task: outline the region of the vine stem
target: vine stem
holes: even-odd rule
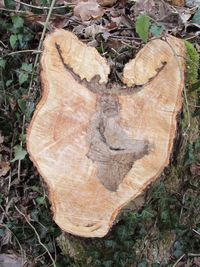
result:
[[[37,6],[29,4],[26,3],[18,0],[14,0],[14,2],[15,2],[22,5],[32,8],[42,10],[50,10],[51,8],[52,7],[42,6]],[[65,5],[61,5],[63,6],[56,6],[52,8],[53,10],[58,9],[62,9],[68,7]]]
[[[30,223],[25,214],[20,211],[17,207],[16,205],[15,208],[18,212],[18,213],[22,215],[31,228],[32,228],[36,235],[39,243],[45,250],[48,254],[50,259],[51,259],[53,266],[56,267],[56,265],[55,261],[52,256],[47,247],[42,243],[39,235],[37,231],[34,226]]]

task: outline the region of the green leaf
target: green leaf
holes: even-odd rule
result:
[[[11,80],[7,80],[6,83],[6,87],[8,87],[12,84],[13,80],[9,79]]]
[[[9,40],[10,42],[11,47],[14,49],[16,45],[17,41],[18,40],[17,35],[11,35]]]
[[[142,262],[138,264],[138,267],[147,267],[147,266],[146,262]]]
[[[21,47],[23,46],[23,35],[21,34],[17,34],[17,37]]]
[[[194,15],[192,19],[192,23],[194,23],[200,25],[200,7],[199,7]]]
[[[18,105],[23,113],[24,115],[26,112],[26,101],[21,99],[18,99],[17,101]]]
[[[40,205],[44,205],[45,203],[45,198],[43,195],[42,197],[38,197],[36,198],[36,202]]]
[[[28,101],[26,112],[26,118],[29,119],[30,119],[33,112],[35,108],[35,106],[34,102],[30,101],[29,103]]]
[[[35,185],[34,185],[30,187],[32,188],[31,189],[35,192],[41,193],[40,187]]]
[[[28,80],[28,76],[29,77],[27,73],[21,72],[20,73],[18,77],[20,85],[21,85]]]
[[[151,24],[150,21],[149,17],[145,15],[139,15],[141,16],[137,17],[136,24],[136,31],[140,38],[146,43],[147,43],[148,39],[149,29]]]
[[[15,28],[22,28],[24,24],[24,21],[21,17],[17,16],[12,16],[12,21],[13,23]]]
[[[0,58],[0,67],[4,69],[6,64],[6,60],[2,58]]]
[[[14,159],[11,160],[11,162],[14,162],[18,160],[23,160],[25,157],[27,153],[20,145],[16,145],[14,148]]]
[[[14,9],[15,11],[15,2],[12,0],[4,0],[5,7],[8,9]]]
[[[160,35],[161,34],[162,34],[165,29],[166,28],[162,25],[159,25],[153,24],[150,29],[150,33],[151,32],[154,37],[155,35],[155,37]]]
[[[21,67],[21,70],[23,70],[29,73],[33,72],[32,71],[32,64],[23,63]]]
[[[21,133],[19,137],[19,140],[23,142],[23,144],[26,140],[26,134]]]

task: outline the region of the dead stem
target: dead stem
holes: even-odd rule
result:
[[[25,3],[21,1],[15,0],[13,1],[17,3],[31,8],[43,10],[50,10],[51,8],[52,7],[42,6],[37,6]],[[53,7],[52,10],[61,9],[68,7],[66,6],[71,6],[70,2],[69,5],[67,2],[67,5],[57,6]]]
[[[22,213],[17,207],[16,205],[15,208],[24,218],[30,227],[32,228],[36,235],[39,243],[46,251],[48,254],[51,260],[54,267],[56,267],[56,265],[55,261],[49,251],[47,247],[42,243],[39,235],[37,231],[34,226],[30,223],[25,214]]]
[[[42,53],[42,51],[40,50],[23,50],[19,51],[15,51],[7,54],[1,57],[5,57],[18,54],[23,53],[34,53],[32,54]]]
[[[172,267],[176,267],[179,262],[185,257],[185,254],[183,254],[175,263]]]

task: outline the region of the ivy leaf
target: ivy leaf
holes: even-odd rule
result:
[[[18,99],[17,102],[21,110],[25,115],[26,112],[26,101],[21,99]]]
[[[136,24],[136,31],[140,38],[146,43],[147,43],[148,39],[149,29],[151,24],[150,21],[149,17],[145,15],[139,15],[141,16],[137,17]]]
[[[0,67],[4,69],[6,64],[6,60],[2,58],[0,58]]]
[[[11,162],[14,162],[18,160],[23,160],[25,157],[27,153],[20,145],[16,145],[14,148],[14,159],[11,160]]]
[[[150,31],[154,37],[156,37],[160,35],[161,33],[162,35],[162,33],[165,29],[166,28],[162,25],[159,25],[153,24],[150,29]]]
[[[32,64],[23,63],[21,67],[21,69],[29,73],[32,72]]]
[[[44,205],[45,203],[45,198],[43,195],[42,197],[38,197],[36,198],[36,202],[40,205]]]
[[[17,35],[11,35],[9,40],[10,42],[11,47],[14,49],[16,45],[17,41],[18,40]]]
[[[15,28],[22,28],[24,24],[24,20],[20,17],[18,16],[14,16],[12,17],[12,21],[13,23]]]
[[[28,74],[23,72],[20,72],[19,77],[18,77],[20,85],[21,85],[28,80]]]
[[[15,9],[15,2],[10,0],[4,0],[5,7],[8,9]]]
[[[192,19],[192,23],[194,23],[200,25],[200,7],[199,7],[194,15]]]

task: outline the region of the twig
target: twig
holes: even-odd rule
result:
[[[185,254],[183,254],[174,264],[172,267],[176,267],[176,266],[185,256]]]
[[[42,51],[40,50],[22,50],[20,51],[16,51],[3,55],[2,58],[9,56],[18,54],[23,53],[32,53],[37,54],[38,53],[42,53]]]
[[[36,229],[35,228],[29,221],[25,215],[25,214],[22,213],[17,207],[16,205],[15,208],[24,218],[30,227],[32,228],[36,235],[39,243],[46,251],[48,254],[52,262],[54,267],[56,267],[56,264],[54,260],[47,247],[41,242],[40,237]]]
[[[200,108],[200,105],[196,105],[190,104],[188,105],[191,106],[195,108]]]
[[[8,9],[0,7],[0,10],[8,12],[16,13],[20,13],[27,14],[27,11],[16,10],[12,9]]]
[[[5,49],[9,46],[7,44],[6,46],[3,42],[3,41],[0,40],[0,44],[2,44],[2,45]]]
[[[52,0],[50,8],[48,12],[48,13],[44,26],[40,40],[38,47],[39,52],[40,51],[42,47],[42,45],[47,28],[48,24],[49,21],[53,10],[53,8],[55,4],[56,0]],[[29,99],[31,91],[31,90],[33,83],[34,71],[35,69],[37,73],[37,66],[39,58],[39,54],[36,54],[35,61],[34,60],[33,70],[30,81],[29,86],[28,92],[27,95]],[[22,136],[24,135],[25,125],[26,117],[27,116],[23,115],[22,128],[22,133],[21,131]],[[18,178],[20,181],[21,169],[21,160],[19,160],[18,163]],[[20,143],[21,147],[23,144],[22,140]]]
[[[200,257],[200,253],[188,253],[187,255],[190,257]]]
[[[52,7],[42,6],[37,6],[29,4],[28,4],[21,1],[15,0],[13,1],[17,3],[31,8],[43,10],[50,10],[51,8]],[[68,7],[65,5],[61,5],[63,6],[56,6],[51,9],[53,10],[58,9],[62,9]],[[69,4],[68,4],[69,6],[71,5]]]
[[[179,217],[179,223],[180,223],[182,216],[183,211],[185,202],[185,195],[184,193],[182,200],[182,205]]]
[[[200,232],[196,231],[198,230],[192,229],[193,232],[198,235],[199,239],[200,237]]]

